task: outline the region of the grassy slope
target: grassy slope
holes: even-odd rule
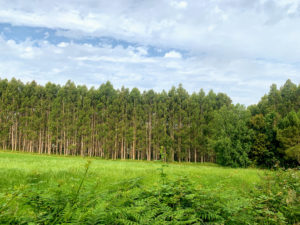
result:
[[[23,153],[0,151],[0,224],[56,224],[73,222],[77,224],[125,224],[135,222],[142,224],[166,224],[161,221],[168,221],[172,224],[178,224],[173,221],[194,221],[219,222],[214,224],[282,224],[297,224],[299,201],[296,201],[299,186],[297,174],[266,171],[272,178],[269,183],[263,182],[262,177],[267,178],[264,170],[254,169],[237,169],[220,167],[213,164],[174,163],[166,164],[159,162],[107,160],[66,156],[52,156]],[[168,181],[166,186],[162,181],[161,172],[162,167],[167,175]],[[85,176],[87,161],[91,161],[87,176]],[[259,189],[255,187],[259,184],[266,189]],[[186,176],[189,181],[180,179]],[[181,224],[189,224],[192,222],[180,223]],[[278,176],[282,177],[276,181]],[[184,182],[185,186],[179,183]],[[138,181],[133,180],[138,177]],[[84,181],[81,187],[84,176]]]
[[[25,184],[28,176],[38,173],[45,182],[45,186],[49,182],[59,182],[71,185],[80,179],[84,171],[84,165],[88,159],[79,157],[50,156],[42,155],[5,152],[1,150],[0,155],[0,191],[15,185]],[[260,182],[260,176],[264,171],[256,169],[237,169],[218,167],[212,164],[205,165],[189,163],[173,163],[168,165],[164,170],[169,178],[176,178],[186,176],[191,180],[201,186],[211,189],[219,189],[223,191],[236,192],[242,195],[253,189],[254,185]],[[92,162],[86,182],[91,183],[100,183],[97,188],[102,189],[106,189],[127,179],[138,177],[142,178],[143,182],[146,186],[150,186],[160,181],[159,174],[160,162],[132,161],[116,161],[91,158]]]

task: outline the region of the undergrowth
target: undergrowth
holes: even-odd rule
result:
[[[150,188],[143,185],[143,179],[139,177],[132,179],[123,180],[118,183],[112,184],[109,189],[99,192],[97,188],[100,182],[87,183],[86,179],[89,175],[90,162],[88,162],[82,172],[82,177],[73,184],[67,184],[62,181],[49,183],[38,172],[34,172],[27,177],[27,183],[15,186],[0,195],[0,224],[299,224],[300,220],[299,195],[300,188],[299,181],[299,173],[295,170],[268,172],[262,177],[263,182],[247,195],[240,199],[240,204],[233,204],[233,197],[225,194],[220,190],[216,192],[198,185],[185,177],[179,177],[175,179],[170,179],[163,169],[168,165],[164,163],[160,170],[161,183],[155,184]]]

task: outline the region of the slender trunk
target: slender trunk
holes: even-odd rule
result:
[[[83,138],[81,135],[81,146],[80,155],[83,156],[84,156],[84,145]]]
[[[134,124],[133,128],[134,128],[133,132],[133,136],[132,151],[132,159],[135,160],[136,156],[136,122],[134,117]]]
[[[13,152],[14,150],[14,123],[11,127],[11,148]]]
[[[123,159],[124,159],[128,158],[126,157],[127,153],[127,149],[126,140],[124,140],[124,152]]]
[[[60,150],[60,155],[64,154],[63,153],[63,131],[61,131],[60,140],[60,147],[59,152]]]
[[[66,155],[69,155],[69,139],[67,137],[66,142]]]
[[[22,135],[21,131],[19,131],[18,138],[18,150],[21,150],[21,139]]]
[[[47,151],[49,156],[51,153],[51,137],[48,129],[47,136],[47,141],[48,145],[47,146],[48,150]]]
[[[170,133],[171,135],[172,145],[170,149],[170,161],[173,162],[175,157],[174,154],[174,144],[175,140],[174,135],[174,124],[172,124],[171,127]]]
[[[42,131],[40,128],[39,135],[39,140],[38,151],[40,155],[42,152]]]
[[[178,162],[181,162],[181,143],[182,139],[181,141],[181,135],[179,135],[178,142],[178,147],[177,158]],[[180,113],[179,124],[179,131],[181,131],[182,127],[181,119],[181,115]]]
[[[117,133],[116,131],[115,140],[114,147],[114,151],[111,153],[113,153],[112,157],[115,161],[117,157],[116,151],[117,153]]]
[[[124,154],[125,156],[124,151],[124,139],[122,136],[121,143],[121,159],[124,159]]]
[[[152,130],[152,118],[151,113],[149,113],[149,117],[148,130],[149,128],[148,133],[148,150],[147,157],[147,161],[150,161],[151,159],[151,146]]]
[[[55,142],[56,140],[55,148],[55,152],[57,156],[59,149],[59,147],[58,138],[57,136]]]
[[[63,139],[64,151],[64,155],[68,154],[67,153],[66,146],[66,134],[65,129],[64,127],[63,135]]]

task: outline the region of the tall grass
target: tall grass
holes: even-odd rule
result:
[[[0,154],[0,176],[1,174],[0,188],[4,188],[10,185],[20,184],[26,181],[26,175],[35,172],[39,172],[44,179],[48,182],[52,182],[62,180],[66,182],[70,182],[74,179],[79,179],[83,167],[86,163],[87,158],[67,156],[52,156],[20,153],[2,152]],[[227,188],[232,188],[243,192],[252,189],[254,185],[260,182],[260,177],[263,173],[263,170],[253,169],[238,169],[219,167],[213,164],[173,163],[164,168],[165,172],[171,179],[179,177],[186,176],[198,184],[209,188],[216,189],[220,186],[226,185]],[[105,160],[93,158],[88,158],[92,163],[87,180],[91,183],[98,179],[103,184],[99,188],[104,189],[117,182],[142,176],[144,185],[151,186],[160,181],[158,168],[161,168],[162,162],[157,162],[137,161]]]
[[[0,151],[0,224],[7,224],[60,224],[64,223],[87,224],[164,224],[168,221],[172,224],[180,223],[185,224],[203,224],[210,222],[217,224],[292,224],[297,222],[298,203],[294,198],[299,198],[298,171],[287,177],[284,172],[280,173],[252,168],[246,169],[236,169],[220,167],[213,164],[171,163],[166,166],[161,162],[107,160],[66,156],[52,156]],[[282,188],[286,189],[281,195],[277,195]],[[272,219],[264,220],[265,215]]]

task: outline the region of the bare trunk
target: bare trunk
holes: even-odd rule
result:
[[[38,151],[40,155],[42,152],[42,132],[40,128],[39,134],[39,138]]]
[[[151,113],[149,113],[149,119],[148,130],[149,128],[148,133],[148,150],[147,157],[147,161],[150,161],[151,159],[151,144],[152,128],[152,120]]]
[[[14,123],[11,127],[11,148],[13,152],[14,150]]]
[[[172,163],[174,160],[174,147],[173,149],[174,139],[175,139],[174,136],[174,129],[172,126],[171,131],[171,139],[173,144],[172,145],[170,151],[171,149],[171,153],[169,154],[171,154],[171,158],[170,159]],[[173,127],[173,124],[172,125]]]
[[[136,156],[136,123],[134,120],[134,125],[133,136],[132,151],[132,159],[135,160]]]
[[[83,138],[81,135],[81,144],[80,155],[83,156],[84,156],[84,145]]]
[[[121,159],[124,159],[124,140],[122,139],[124,139],[122,136],[121,143]]]
[[[117,150],[117,132],[115,138],[114,151],[112,153],[112,155],[113,153],[112,158],[116,160],[117,156],[116,158],[117,154],[116,155]]]

